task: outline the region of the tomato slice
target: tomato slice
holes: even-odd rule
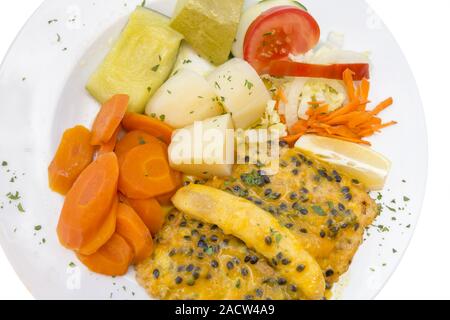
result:
[[[244,59],[250,63],[260,74],[267,72],[267,68],[271,61],[287,59],[290,54],[298,55],[303,54],[310,50],[319,42],[320,36],[320,27],[314,18],[307,12],[299,8],[288,6],[279,6],[271,9],[263,13],[251,24],[246,34],[244,42]]]
[[[283,76],[298,77],[325,78],[330,79],[342,80],[344,71],[347,69],[353,70],[354,74],[353,79],[360,82],[363,78],[370,79],[370,70],[369,64],[338,64],[324,65],[300,63],[289,61],[271,61],[268,72],[271,75],[281,77]]]

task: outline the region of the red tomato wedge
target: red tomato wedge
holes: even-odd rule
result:
[[[320,38],[320,27],[314,18],[307,12],[299,8],[288,6],[280,6],[269,10],[260,15],[250,26],[246,34],[244,42],[244,59],[250,63],[260,74],[265,73],[271,61],[288,59],[289,54],[299,55],[307,52],[317,45]]]
[[[369,64],[339,64],[323,65],[300,63],[289,61],[272,61],[269,66],[268,73],[273,76],[307,77],[316,78],[321,78],[341,80],[343,79],[343,74],[345,70],[349,69],[354,73],[353,78],[355,81],[359,81],[363,79],[370,79],[370,68]]]

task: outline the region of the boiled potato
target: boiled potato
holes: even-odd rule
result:
[[[182,70],[167,81],[155,94],[149,102],[146,109],[146,115],[155,116],[164,120],[168,124],[175,128],[181,128],[193,124],[194,122],[217,116],[223,113],[223,109],[218,102],[214,91],[203,77],[191,70]]]
[[[203,178],[209,178],[215,176],[230,176],[232,172],[232,168],[234,161],[234,136],[226,131],[234,129],[231,117],[228,113],[221,116],[209,119],[202,122],[197,122],[193,125],[184,129],[180,129],[175,132],[169,147],[169,154],[170,164],[172,168],[183,173]]]
[[[201,57],[190,45],[185,42],[181,45],[177,60],[175,64],[174,70],[172,74],[174,75],[181,71],[186,69],[194,71],[203,76],[206,76],[214,70],[215,66],[208,61]]]
[[[231,113],[235,127],[242,129],[246,129],[255,124],[260,120],[264,113],[268,102],[270,100],[270,96],[262,80],[256,72],[248,63],[241,59],[235,58],[224,64],[210,74],[207,78],[210,84],[214,89],[216,93],[227,112]]]

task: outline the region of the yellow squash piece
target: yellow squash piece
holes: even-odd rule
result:
[[[176,208],[193,218],[219,226],[227,234],[235,236],[243,241],[249,247],[260,253],[270,261],[277,261],[277,257],[282,256],[286,263],[278,263],[274,266],[278,272],[289,281],[297,286],[301,298],[310,299],[321,299],[325,292],[325,281],[320,267],[316,261],[302,246],[298,239],[287,229],[281,226],[277,220],[269,213],[261,209],[249,201],[229,194],[211,187],[200,185],[190,185],[179,190],[172,200]]]
[[[169,27],[169,19],[158,13],[139,6],[132,14],[126,27],[117,41],[101,65],[91,77],[87,85],[87,91],[102,104],[116,94],[126,94],[130,95],[129,112],[143,113],[147,103],[154,93],[164,82],[168,77],[174,65],[183,36]]]

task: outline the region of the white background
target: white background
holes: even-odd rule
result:
[[[425,3],[418,0],[401,1],[383,0],[367,0],[393,33],[406,55],[415,75],[422,96],[427,119],[430,151],[429,174],[427,193],[421,218],[410,247],[396,272],[378,297],[378,299],[450,299],[450,277],[446,274],[450,264],[450,151],[450,94],[450,78],[450,46],[448,41],[450,0],[430,0]],[[21,27],[40,4],[42,0],[24,0],[20,1],[3,1],[0,12],[0,59],[4,56]],[[21,282],[0,249],[0,299],[32,299],[31,295]]]

